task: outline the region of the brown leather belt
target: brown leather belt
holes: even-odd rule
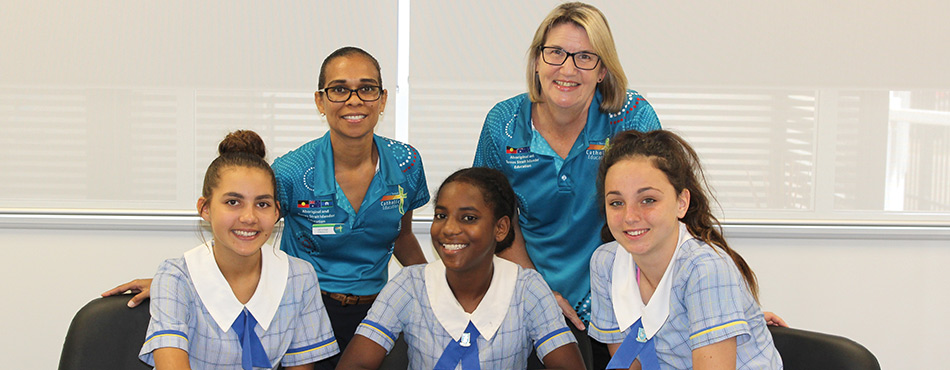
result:
[[[321,290],[322,295],[327,296],[332,299],[341,302],[342,307],[343,306],[358,304],[366,304],[373,303],[376,298],[378,294],[369,295],[361,296],[349,294],[335,293],[326,292]]]

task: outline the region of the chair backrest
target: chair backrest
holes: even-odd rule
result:
[[[144,341],[150,317],[148,300],[131,309],[126,306],[131,296],[122,295],[95,299],[84,306],[74,317],[67,332],[60,360],[59,370],[75,370],[98,369],[123,370],[150,369],[152,368],[139,360],[138,355]]]
[[[769,326],[775,346],[782,358],[785,370],[826,370],[880,370],[880,365],[876,358],[868,349],[852,340],[843,337],[797,329]]]

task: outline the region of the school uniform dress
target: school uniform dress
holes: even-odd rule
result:
[[[284,228],[281,240],[281,249],[291,255],[310,262],[315,269],[324,291],[352,296],[371,296],[377,294],[388,281],[388,265],[393,252],[394,242],[401,229],[401,220],[404,214],[426,204],[429,198],[422,161],[417,150],[408,144],[374,135],[373,139],[378,155],[378,167],[357,214],[335,180],[333,154],[330,137],[328,132],[322,137],[307,143],[275,160],[273,166],[278,183],[277,196],[284,215]],[[371,297],[370,303],[348,304],[329,299],[327,294],[324,300],[338,339],[344,348],[371,305]]]
[[[692,350],[734,337],[737,339],[737,369],[783,369],[781,358],[775,348],[762,313],[734,262],[724,251],[712,247],[689,234],[685,225],[681,223],[678,241],[673,257],[648,304],[644,305],[639,292],[636,267],[631,255],[616,242],[607,243],[596,249],[591,264],[592,303],[593,307],[589,332],[592,338],[605,343],[622,343],[610,364],[628,368],[614,362],[626,355],[629,362],[638,357],[645,369],[692,369]]]
[[[383,290],[365,319],[357,329],[357,334],[368,338],[389,351],[398,335],[402,333],[407,343],[410,369],[459,369],[466,370],[483,369],[525,369],[530,352],[534,347],[542,358],[556,348],[576,341],[565,325],[560,311],[549,288],[537,272],[522,268],[511,262],[494,257],[494,271],[490,287],[473,313],[467,314],[454,297],[445,276],[445,268],[441,261],[404,268]]]
[[[599,110],[602,99],[600,92],[595,93],[588,114],[587,123],[565,159],[558,156],[543,137],[534,128],[531,118],[531,101],[525,93],[496,104],[488,114],[481,132],[473,166],[494,168],[504,172],[519,199],[519,222],[529,256],[549,286],[570,301],[584,322],[589,319],[590,306],[589,263],[594,250],[601,244],[600,230],[605,222],[598,207],[596,179],[598,165],[609,139],[618,132],[629,130],[648,131],[660,129],[660,123],[651,105],[636,91],[627,91],[625,106],[617,113],[604,113]]]
[[[191,369],[227,369],[274,368],[279,364],[290,366],[312,363],[339,353],[319,292],[319,285],[312,267],[304,261],[287,256],[282,250],[262,249],[261,277],[255,292],[247,304],[240,304],[215,262],[209,242],[186,252],[182,258],[166,260],[160,267],[151,285],[150,321],[145,342],[139,355],[141,360],[154,367],[153,350],[165,347],[179,348],[188,352]]]

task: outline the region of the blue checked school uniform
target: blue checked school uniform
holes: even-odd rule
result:
[[[389,352],[399,334],[403,333],[409,349],[410,369],[460,369],[465,370],[526,369],[528,356],[535,347],[541,359],[556,348],[576,341],[564,321],[550,289],[536,271],[524,269],[511,262],[494,257],[494,271],[490,287],[473,313],[467,314],[455,298],[445,277],[445,268],[441,261],[403,268],[382,291],[356,333],[373,340]]]
[[[603,113],[599,109],[602,98],[599,92],[595,94],[588,112],[587,123],[565,159],[560,158],[541,135],[534,129],[531,120],[531,102],[526,93],[498,103],[489,113],[483,126],[473,166],[496,168],[506,175],[519,199],[519,222],[529,256],[550,287],[575,305],[575,309],[584,321],[588,320],[590,295],[589,274],[590,256],[601,243],[600,230],[605,221],[598,208],[596,179],[599,162],[610,138],[619,132],[629,130],[648,131],[660,129],[660,123],[651,105],[635,91],[628,91],[625,106],[617,113]]]
[[[627,368],[634,358],[639,358],[644,370],[665,369],[692,369],[692,350],[734,337],[737,337],[737,369],[783,369],[782,361],[775,348],[762,313],[734,262],[724,251],[712,247],[689,234],[685,226],[681,222],[678,244],[671,261],[647,305],[643,305],[636,279],[637,271],[631,255],[616,242],[604,244],[594,253],[591,264],[592,303],[593,309],[588,334],[602,343],[622,343],[607,368]]]
[[[374,135],[374,143],[379,155],[378,169],[356,214],[335,179],[331,141],[328,133],[322,137],[312,141],[276,159],[273,166],[278,182],[277,196],[284,216],[284,227],[280,248],[290,255],[306,260],[314,266],[324,291],[357,295],[370,295],[378,293],[388,280],[388,264],[393,252],[394,242],[401,229],[401,220],[404,214],[427,203],[429,199],[422,162],[417,150],[407,144]]]
[[[239,302],[215,263],[210,244],[203,244],[187,252],[180,258],[167,260],[160,266],[151,286],[150,321],[145,342],[139,355],[141,360],[154,367],[153,350],[165,347],[179,348],[188,352],[191,369],[229,369],[274,368],[279,364],[293,366],[316,362],[339,352],[320,294],[317,278],[311,266],[304,261],[290,257],[280,250],[262,250],[261,279],[252,297],[245,305]]]

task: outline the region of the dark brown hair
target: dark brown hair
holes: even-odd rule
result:
[[[321,66],[318,81],[318,89],[322,89],[325,88],[326,80],[326,69],[328,64],[333,60],[339,57],[343,57],[353,55],[360,55],[369,59],[374,66],[377,72],[378,83],[382,86],[381,70],[380,65],[376,58],[364,50],[357,47],[349,46],[348,46],[337,49],[325,58]]]
[[[502,172],[494,169],[482,167],[473,167],[457,171],[446,178],[440,186],[436,195],[434,203],[437,203],[442,189],[448,184],[455,182],[463,182],[478,188],[482,194],[484,202],[492,208],[495,221],[507,216],[512,224],[519,221],[516,217],[517,199],[513,190],[507,178]],[[510,225],[508,233],[503,240],[497,243],[495,249],[496,254],[510,247],[514,240],[514,224]]]
[[[661,130],[642,132],[632,130],[619,133],[610,140],[599,168],[597,180],[600,199],[604,199],[604,180],[610,167],[622,160],[637,157],[645,157],[658,169],[663,172],[678,194],[688,189],[690,197],[689,206],[684,216],[680,221],[684,223],[691,234],[708,244],[719,248],[729,255],[742,274],[754,298],[758,301],[758,288],[756,276],[742,257],[729,247],[721,232],[721,225],[718,220],[712,213],[710,205],[711,197],[706,190],[707,184],[697,153],[683,138],[669,131]],[[614,241],[606,222],[602,229],[601,236],[604,242]],[[604,204],[601,200],[602,213]]]
[[[273,170],[265,160],[265,146],[260,136],[252,130],[240,130],[229,133],[219,144],[218,149],[219,155],[209,166],[205,174],[202,190],[202,197],[211,198],[213,189],[218,185],[220,178],[220,173],[223,169],[235,166],[260,169],[269,174],[273,187],[273,193],[276,198],[276,180]]]

